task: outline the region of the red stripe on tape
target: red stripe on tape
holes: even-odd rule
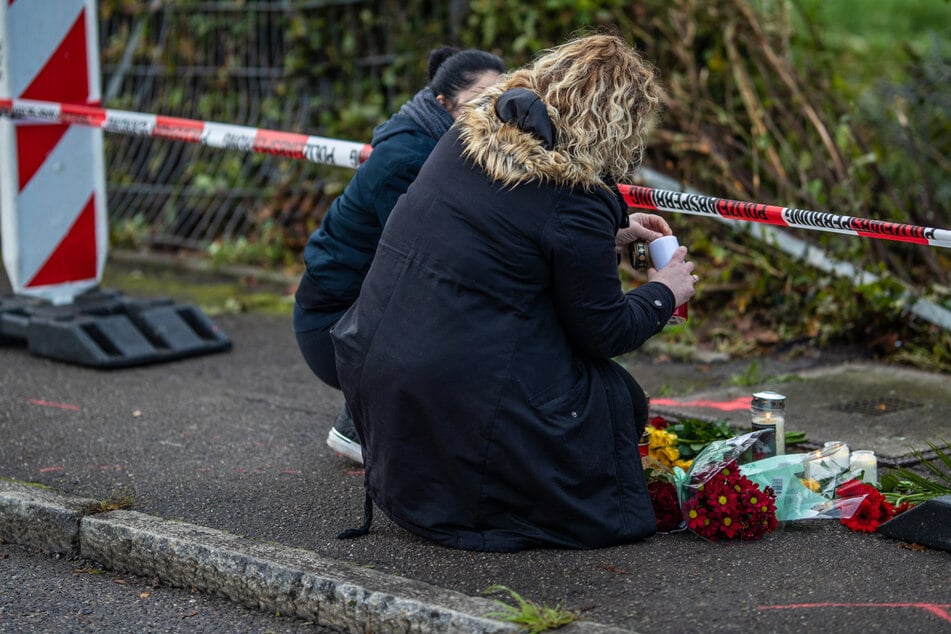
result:
[[[653,190],[645,187],[627,185],[619,183],[618,188],[628,206],[637,208],[658,210],[653,195]]]
[[[106,117],[106,112],[98,108],[76,104],[63,103],[61,106],[61,119],[64,123],[84,125],[94,127],[101,127],[105,121]]]
[[[256,134],[253,147],[255,152],[261,152],[299,159],[305,158],[304,150],[309,137],[301,134],[258,129]]]
[[[358,159],[360,165],[366,162],[369,157],[371,153],[373,148],[370,144],[365,144],[361,149]]]
[[[201,138],[201,134],[205,126],[204,122],[200,121],[158,115],[156,118],[156,123],[153,133],[154,136],[164,138],[188,142],[199,142]]]
[[[888,234],[890,235],[883,235],[882,233],[861,231],[856,231],[856,235],[869,238],[886,238],[896,241],[917,244],[922,244],[926,245],[930,244],[927,239],[910,236],[898,235]]]
[[[782,217],[782,208],[776,206],[759,203],[754,203],[723,199],[712,198],[715,210],[724,218],[745,220],[787,226]]]

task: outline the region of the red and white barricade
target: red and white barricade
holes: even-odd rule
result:
[[[76,295],[99,284],[106,258],[107,229],[102,131],[94,128],[33,121],[4,120],[0,120],[0,226],[4,266],[16,294],[42,298],[56,304],[70,303]],[[96,8],[94,0],[0,0],[0,98],[49,99],[70,103],[98,105],[100,97]]]

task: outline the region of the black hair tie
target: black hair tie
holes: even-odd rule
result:
[[[495,113],[504,123],[515,123],[520,130],[530,133],[542,142],[545,150],[553,150],[556,136],[554,126],[549,116],[545,105],[537,94],[525,88],[513,88],[505,92],[500,96],[495,105]]]

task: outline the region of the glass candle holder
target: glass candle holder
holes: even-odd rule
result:
[[[764,436],[754,449],[754,459],[760,459],[785,454],[785,395],[770,391],[766,391],[753,394],[750,410],[752,430],[772,430],[774,434],[764,434]]]
[[[850,470],[862,472],[862,481],[871,484],[876,485],[878,481],[877,474],[877,459],[873,451],[869,450],[858,450],[851,453]]]
[[[840,473],[850,469],[850,450],[847,444],[841,441],[830,441],[824,443],[824,453],[828,453],[829,459]]]

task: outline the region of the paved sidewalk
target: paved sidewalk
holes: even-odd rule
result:
[[[225,596],[262,609],[296,615],[347,631],[505,631],[507,626],[484,617],[497,606],[482,590],[500,583],[539,603],[580,611],[585,621],[565,631],[801,631],[807,624],[822,631],[951,631],[950,552],[912,548],[877,535],[859,535],[831,521],[796,522],[756,543],[712,544],[688,533],[657,536],[639,544],[593,551],[534,551],[504,555],[447,550],[411,536],[377,513],[369,536],[340,542],[335,534],[362,521],[362,471],[332,453],[323,440],[342,402],[339,394],[313,381],[295,347],[288,318],[244,314],[214,318],[233,341],[233,350],[164,364],[110,371],[88,369],[39,358],[19,346],[0,347],[0,540],[83,556],[103,566]],[[909,448],[950,436],[948,377],[825,356],[763,359],[759,373],[787,380],[743,387],[731,384],[750,362],[670,358],[662,338],[647,351],[624,360],[657,402],[657,413],[724,416],[744,426],[746,411],[710,408],[770,387],[789,398],[787,428],[806,431],[812,443],[843,439],[854,449],[876,449],[884,464],[908,462]],[[91,503],[129,496],[131,509],[90,514]]]

